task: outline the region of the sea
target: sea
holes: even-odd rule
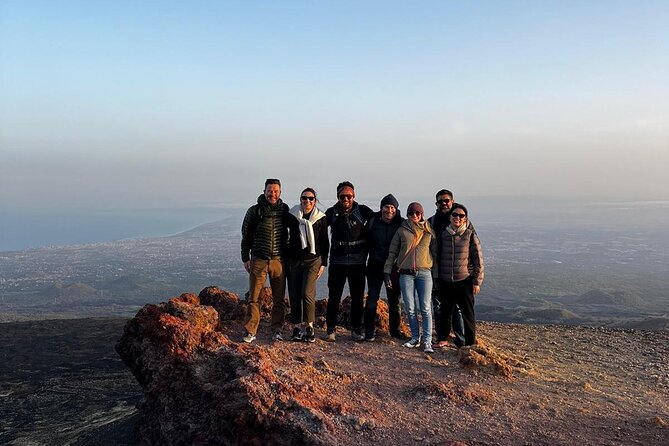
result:
[[[143,209],[95,209],[73,208],[37,208],[15,207],[0,210],[0,251],[15,251],[33,248],[116,241],[125,239],[146,238],[172,235],[191,229],[200,225],[222,219],[234,212],[240,213],[241,209],[206,207]]]
[[[0,251],[14,251],[33,248],[102,242],[173,235],[186,230],[233,215],[240,215],[240,227],[243,207],[228,207],[208,205],[196,207],[133,209],[40,208],[2,206],[0,210]],[[669,201],[617,200],[578,200],[561,197],[473,197],[461,196],[456,199],[468,206],[471,221],[476,223],[477,228],[483,229],[487,226],[517,228],[522,227],[567,228],[609,231],[627,228],[631,231],[648,233],[651,238],[659,236],[665,238],[669,230]],[[360,202],[378,210],[377,201],[361,198]],[[434,211],[433,204],[424,203],[425,213],[431,215]],[[411,199],[400,196],[401,210]],[[323,209],[333,203],[322,203]]]

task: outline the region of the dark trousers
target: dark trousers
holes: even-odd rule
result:
[[[367,280],[368,294],[364,311],[364,327],[367,334],[374,334],[375,328],[378,300],[380,296],[381,287],[385,285],[384,280],[383,265],[370,264],[367,269]],[[393,267],[391,274],[392,289],[385,287],[388,302],[389,320],[389,331],[391,335],[398,335],[400,323],[400,299],[399,274],[397,268]]]
[[[326,316],[327,332],[334,332],[336,328],[340,304],[342,295],[346,281],[348,280],[351,300],[351,306],[350,321],[352,330],[358,331],[362,329],[363,307],[363,301],[365,286],[365,265],[336,265],[330,264],[328,271],[328,281],[329,295]]]
[[[476,337],[476,329],[474,305],[473,282],[471,277],[458,282],[447,282],[440,279],[439,284],[438,295],[442,311],[441,316],[441,323],[445,333],[450,333],[452,317],[455,305],[458,305],[461,311],[464,324],[465,345],[471,345],[475,343]]]
[[[437,291],[433,291],[432,297],[434,325],[437,335],[437,339],[440,341],[444,341],[448,340],[450,332],[445,332],[442,322],[441,314],[442,310]],[[463,345],[465,341],[464,330],[464,324],[461,310],[459,306],[455,304],[451,320],[453,333],[455,334],[456,339],[456,343]]]
[[[320,257],[307,260],[295,260],[291,259],[288,263],[288,286],[291,310],[291,323],[296,325],[303,322],[314,323],[315,317],[316,281],[322,262]]]

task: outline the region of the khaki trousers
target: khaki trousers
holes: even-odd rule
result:
[[[286,279],[283,261],[279,259],[265,260],[252,257],[250,261],[249,286],[249,312],[245,326],[247,332],[255,335],[260,321],[260,306],[259,297],[269,273],[270,285],[272,291],[273,301],[273,305],[271,313],[271,326],[273,331],[281,331],[284,324],[286,308],[285,301]]]

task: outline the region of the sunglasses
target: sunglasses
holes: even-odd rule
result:
[[[422,214],[422,212],[418,211],[411,211],[413,212],[408,212],[407,215],[410,216],[421,216]]]
[[[341,194],[343,195],[339,195],[338,199],[339,197],[340,200],[347,199],[349,200],[353,198],[353,195],[347,194]]]
[[[438,201],[437,199],[437,204],[447,204],[451,202],[453,200],[449,199],[439,199]]]
[[[317,198],[313,196],[302,196],[299,198],[303,201],[313,201]]]
[[[462,219],[466,218],[466,214],[460,213],[453,213],[452,212],[451,217],[456,218]]]

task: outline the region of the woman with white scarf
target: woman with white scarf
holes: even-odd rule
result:
[[[460,204],[455,204],[452,208],[450,214],[450,223],[438,239],[438,255],[436,268],[438,280],[438,296],[442,310],[441,319],[444,329],[444,333],[449,333],[451,329],[451,316],[456,303],[461,310],[464,323],[465,345],[473,345],[476,341],[476,327],[474,307],[474,296],[479,293],[484,276],[484,264],[480,241],[476,233],[471,226],[467,224],[468,214],[466,207]],[[462,347],[456,339],[456,347]]]
[[[327,265],[329,249],[329,242],[325,214],[316,207],[317,198],[316,193],[313,188],[306,188],[302,191],[299,204],[290,209],[289,225],[288,285],[291,310],[291,322],[293,326],[291,341],[315,342],[314,326],[315,316],[316,282],[321,276]]]

